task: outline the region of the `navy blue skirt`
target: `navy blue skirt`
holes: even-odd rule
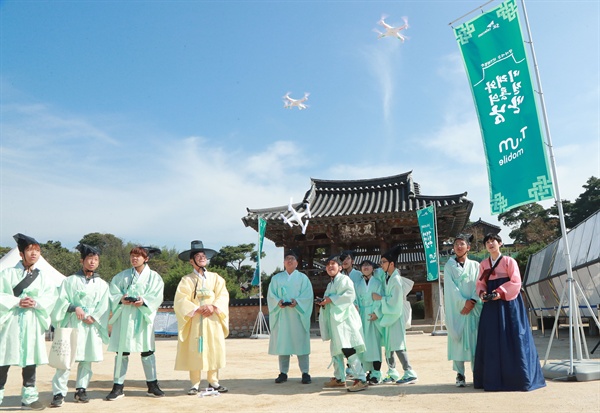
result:
[[[521,294],[512,301],[496,300],[484,303],[480,320],[474,366],[474,387],[488,391],[530,391],[546,386],[545,382]],[[488,294],[510,279],[507,278],[488,281]]]

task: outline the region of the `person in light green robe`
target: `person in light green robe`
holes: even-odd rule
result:
[[[379,320],[382,316],[381,307],[381,301],[373,300],[372,293],[383,294],[383,287],[380,281],[373,276],[374,269],[374,265],[370,260],[365,260],[361,265],[361,278],[355,282],[356,300],[362,323],[362,331],[366,349],[361,355],[365,370],[369,371],[369,384],[378,384],[382,379],[380,370],[381,366],[382,329],[379,324]]]
[[[48,359],[44,333],[50,328],[51,321],[50,316],[57,297],[57,289],[52,280],[44,275],[35,265],[41,256],[40,244],[34,239],[22,234],[17,234],[13,237],[17,242],[20,255],[22,259],[14,268],[7,268],[0,273],[0,405],[4,397],[4,390],[10,366],[18,366],[22,367],[23,386],[21,395],[22,409],[42,410],[45,406],[39,400],[35,377],[37,365],[48,364]]]
[[[91,363],[103,361],[103,344],[108,344],[109,290],[108,283],[102,279],[95,271],[99,265],[99,250],[86,244],[79,244],[76,248],[80,251],[81,257],[82,270],[66,278],[59,289],[59,296],[52,314],[52,322],[55,327],[74,328],[78,330],[76,354],[75,359],[78,363],[76,385],[75,401],[83,403],[89,402],[86,390],[93,374]],[[52,407],[60,407],[68,391],[67,383],[70,375],[70,369],[57,369],[52,381],[53,395]]]
[[[398,384],[411,384],[417,382],[417,374],[412,368],[409,362],[406,350],[406,328],[404,314],[404,300],[409,291],[405,291],[403,279],[396,267],[399,251],[398,246],[382,254],[380,262],[381,268],[385,274],[384,279],[384,291],[382,295],[375,293],[372,294],[373,299],[381,302],[382,317],[380,321],[380,325],[383,329],[383,339],[389,370],[384,382],[389,382],[394,381]],[[404,374],[401,378],[395,367],[394,352],[398,357],[404,370]]]
[[[471,369],[473,369],[477,339],[478,326],[483,304],[477,294],[476,289],[476,284],[479,273],[479,263],[467,258],[472,235],[466,234],[460,234],[455,238],[453,246],[456,255],[448,260],[444,268],[444,301],[446,320],[446,326],[448,330],[447,348],[448,352],[448,360],[453,361],[453,370],[457,372],[456,383],[457,387],[466,387],[465,370],[465,361],[471,362]]]
[[[309,372],[310,336],[310,321],[314,305],[313,302],[314,298],[312,285],[307,276],[296,269],[298,265],[298,255],[293,251],[285,252],[284,263],[285,270],[272,277],[268,289],[267,300],[269,311],[270,336],[268,354],[279,355],[279,367],[280,373],[274,382],[281,383],[287,381],[291,355],[297,355],[303,384],[311,384],[311,378]]]
[[[105,399],[110,401],[118,399],[124,396],[123,390],[128,364],[128,357],[131,352],[140,352],[148,390],[147,395],[154,397],[163,397],[164,393],[158,386],[155,355],[155,340],[153,324],[157,311],[163,300],[164,283],[161,276],[147,265],[150,256],[161,253],[159,249],[139,246],[132,249],[130,253],[131,268],[125,270],[114,276],[109,287],[109,296],[112,315],[108,323],[113,326],[107,351],[116,352],[113,389]]]
[[[354,304],[356,295],[352,281],[340,272],[342,262],[339,255],[330,257],[327,261],[326,270],[330,278],[323,299],[319,304],[321,308],[319,320],[321,336],[324,341],[330,341],[330,351],[334,368],[334,376],[329,382],[325,383],[325,387],[345,387],[344,357],[346,357],[353,376],[356,378],[352,386],[348,387],[348,391],[359,391],[367,389],[366,374],[361,363],[359,355],[365,351],[365,346],[362,334],[362,325],[359,313]]]

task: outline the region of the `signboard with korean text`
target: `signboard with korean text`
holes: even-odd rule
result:
[[[491,214],[499,214],[521,205],[553,198],[553,189],[539,117],[515,0],[507,0],[495,8],[453,29],[463,57],[477,112],[483,140],[489,178]]]
[[[438,279],[439,271],[435,218],[435,210],[433,205],[416,211],[425,253],[427,272],[427,281],[434,281]]]

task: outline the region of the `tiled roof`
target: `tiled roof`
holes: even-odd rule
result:
[[[359,222],[363,220],[372,220],[403,217],[409,216],[414,219],[416,210],[435,204],[439,220],[441,215],[446,214],[446,227],[439,230],[441,236],[443,230],[453,235],[462,229],[468,220],[472,207],[472,202],[466,198],[467,192],[453,195],[438,196],[420,195],[420,185],[413,181],[412,170],[405,173],[387,177],[359,180],[325,180],[311,178],[311,184],[302,201],[293,205],[294,209],[300,213],[305,212],[308,206],[312,215],[308,229],[315,225],[337,223],[342,219],[346,222]],[[273,240],[274,231],[288,230],[289,228],[281,218],[281,214],[290,219],[292,214],[286,205],[278,207],[261,209],[247,209],[248,213],[242,220],[245,225],[257,229],[257,220],[260,215],[268,222],[266,237]]]

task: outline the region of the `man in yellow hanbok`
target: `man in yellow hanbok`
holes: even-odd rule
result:
[[[210,258],[216,254],[215,250],[204,248],[202,241],[195,241],[191,242],[191,249],[179,254],[179,258],[184,261],[189,261],[195,270],[181,279],[175,295],[174,308],[177,317],[178,327],[178,341],[175,370],[182,371],[189,371],[192,386],[188,392],[189,396],[197,394],[200,388],[201,371],[207,371],[208,387],[220,393],[225,393],[229,389],[219,384],[218,369],[225,367],[226,356],[225,347],[225,339],[229,333],[229,294],[226,287],[226,282],[219,274],[207,271],[206,266]]]

